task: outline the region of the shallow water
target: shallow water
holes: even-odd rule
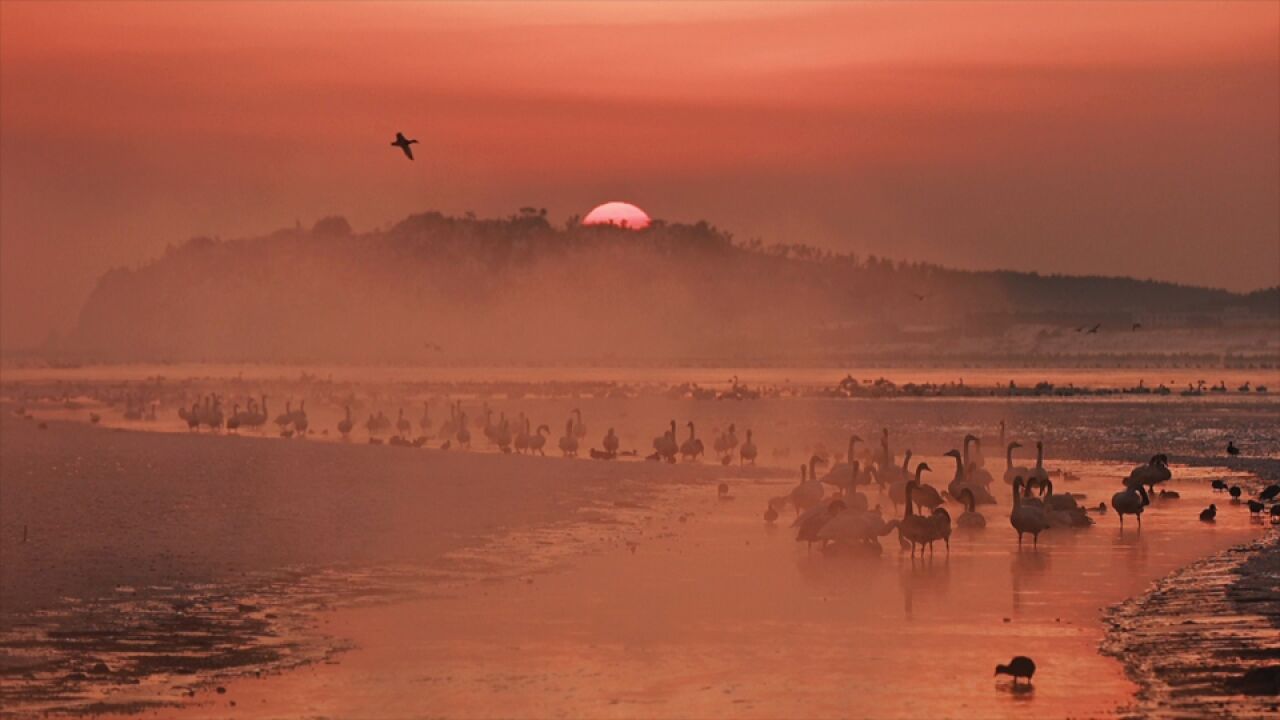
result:
[[[1227,512],[1210,528],[1195,518],[1201,503],[1211,498],[1201,476],[1185,470],[1177,487],[1184,499],[1157,502],[1145,516],[1143,530],[1119,531],[1113,514],[1086,530],[1050,530],[1037,548],[1018,549],[1002,508],[988,508],[989,528],[955,533],[950,551],[911,560],[888,538],[882,556],[826,555],[794,543],[788,528],[765,526],[758,513],[778,484],[735,481],[732,501],[719,501],[708,488],[685,488],[666,499],[687,521],[655,520],[646,532],[630,534],[634,554],[625,543],[554,573],[461,593],[456,597],[334,613],[326,625],[359,645],[337,665],[228,687],[242,714],[267,717],[284,711],[348,717],[582,717],[972,716],[1098,717],[1120,711],[1134,692],[1119,663],[1098,654],[1100,611],[1206,552],[1254,538],[1264,531],[1243,512]],[[1033,690],[1017,692],[990,670],[1014,654],[1030,654],[1039,664]],[[1086,477],[1071,489],[1092,495],[1111,488],[1110,467],[1075,463],[1069,468]],[[184,711],[183,716],[215,716],[225,709],[220,699]]]
[[[176,605],[216,647],[286,649],[275,657],[223,665],[217,652],[188,675],[124,673],[111,647],[93,646],[117,677],[52,683],[36,672],[26,708],[65,707],[103,699],[125,714],[157,702],[178,704],[170,712],[204,716],[244,715],[419,716],[872,716],[882,717],[1028,715],[1094,717],[1124,710],[1136,692],[1119,661],[1098,654],[1104,607],[1141,593],[1155,580],[1199,558],[1272,531],[1208,489],[1210,478],[1257,487],[1249,472],[1273,471],[1280,452],[1280,403],[1264,397],[1054,400],[843,400],[798,397],[726,403],[643,397],[489,397],[494,412],[525,413],[550,424],[581,407],[592,438],[615,425],[624,446],[645,451],[670,418],[694,419],[706,441],[731,422],[756,429],[761,468],[504,457],[477,436],[475,453],[437,451],[339,442],[333,433],[304,440],[188,434],[171,411],[152,424],[104,416],[103,425],[175,431],[162,437],[83,425],[87,408],[71,410],[52,400],[27,406],[49,429],[5,414],[0,540],[7,603],[0,661],[10,662],[23,636],[82,630],[103,615],[122,612],[130,620],[111,632],[144,639],[175,619],[163,609]],[[936,470],[925,479],[944,487],[954,466],[941,454],[969,431],[985,437],[987,468],[1001,473],[996,423],[1027,445],[1014,461],[1034,464],[1034,439],[1044,438],[1047,468],[1083,476],[1078,482],[1056,479],[1058,492],[1084,493],[1087,505],[1107,500],[1135,462],[1158,450],[1173,454],[1179,500],[1156,500],[1140,532],[1107,513],[1090,530],[1049,530],[1038,547],[1018,551],[1002,496],[984,532],[956,531],[950,552],[912,561],[885,537],[881,556],[827,556],[798,547],[789,528],[763,525],[764,501],[792,486],[794,467],[820,446],[841,453],[850,431],[872,440],[887,426],[895,454],[910,446]],[[1015,654],[1031,654],[1040,666],[1033,691],[1016,693],[990,669]],[[365,411],[417,403],[412,387],[358,389]],[[334,427],[339,411],[334,394],[310,388],[308,409],[316,430]],[[46,643],[36,649],[59,661],[49,673],[74,674],[86,659],[73,643]],[[1197,513],[1210,500],[1223,510],[1214,526],[1198,522]],[[714,485],[728,477],[734,500],[716,500]],[[1221,450],[1231,437],[1248,456],[1228,459]],[[17,544],[21,527],[30,526],[33,542]]]

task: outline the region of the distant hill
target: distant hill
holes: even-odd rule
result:
[[[970,272],[880,258],[833,254],[800,245],[778,246],[744,243],[708,224],[657,223],[644,230],[549,224],[543,211],[527,210],[502,219],[457,218],[431,212],[411,216],[387,230],[355,233],[343,218],[326,218],[309,230],[285,229],[264,237],[228,241],[194,238],[140,268],[111,270],[100,279],[62,351],[92,360],[456,363],[715,361],[716,357],[767,362],[798,358],[839,360],[879,352],[925,352],[933,356],[985,350],[979,339],[1025,323],[1064,330],[1102,321],[1105,333],[1141,320],[1173,326],[1210,322],[1228,312],[1264,323],[1280,318],[1280,288],[1244,295],[1218,290],[1127,278],[1050,276],[1005,271]]]

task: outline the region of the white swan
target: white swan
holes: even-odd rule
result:
[[[1022,448],[1021,444],[1015,441],[1008,444],[1006,454],[1006,469],[1003,478],[1005,483],[1011,485],[1015,477],[1031,477],[1031,469],[1023,466],[1014,466],[1012,458],[1013,450],[1017,448]]]

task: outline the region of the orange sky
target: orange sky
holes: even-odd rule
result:
[[[658,218],[712,221],[745,237],[812,244],[966,267],[1138,275],[1247,290],[1280,282],[1280,3],[1113,3],[617,4],[148,4],[4,3],[0,7],[0,337],[7,347],[28,345],[70,325],[97,276],[109,266],[136,263],[193,234],[241,237],[338,212],[363,229],[426,209],[503,215],[523,205],[546,206],[557,221],[610,198],[634,202]],[[421,140],[411,164],[387,145],[397,129]]]

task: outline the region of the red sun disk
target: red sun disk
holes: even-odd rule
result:
[[[651,220],[647,213],[638,207],[629,203],[616,201],[611,201],[600,205],[591,210],[582,221],[582,225],[611,225],[633,229],[643,229],[649,226]]]

